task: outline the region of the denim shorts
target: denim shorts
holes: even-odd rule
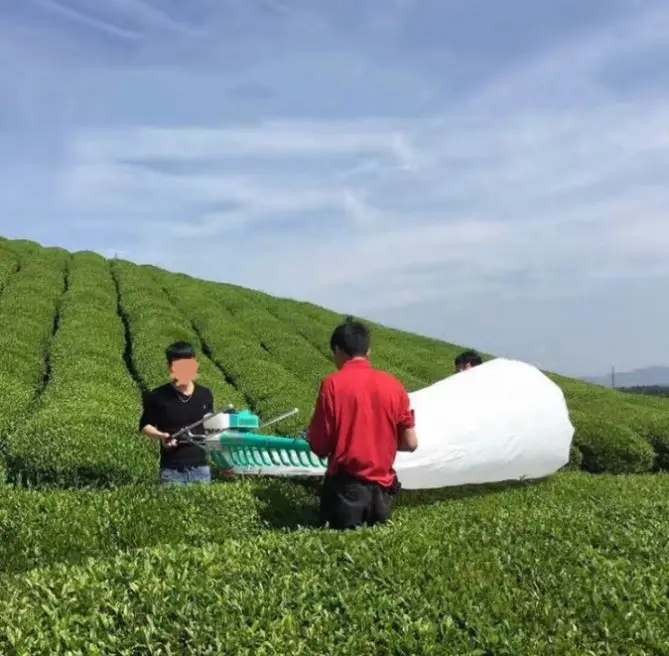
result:
[[[196,467],[180,469],[161,469],[160,474],[161,483],[173,485],[186,485],[196,483],[211,483],[211,470],[209,466],[202,466]]]

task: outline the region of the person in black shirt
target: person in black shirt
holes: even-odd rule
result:
[[[166,348],[166,356],[171,378],[169,382],[146,393],[143,398],[143,410],[139,423],[139,429],[148,438],[160,440],[160,477],[162,482],[183,485],[196,482],[207,483],[211,482],[211,473],[206,454],[201,448],[193,444],[179,443],[169,437],[175,432],[203,418],[205,414],[213,412],[213,395],[210,389],[196,383],[198,364],[195,352],[192,346],[186,342],[177,342]],[[202,425],[191,430],[193,434],[202,435],[204,430]]]

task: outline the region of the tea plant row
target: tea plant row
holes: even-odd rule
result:
[[[400,508],[395,526],[344,534],[308,530],[289,533],[258,530],[257,518],[263,507],[249,504],[250,491],[237,484],[201,490],[125,493],[38,496],[13,506],[14,513],[23,511],[29,530],[20,525],[8,556],[16,559],[44,548],[43,568],[4,576],[0,596],[0,649],[1,653],[52,654],[337,654],[539,654],[551,656],[666,654],[669,643],[669,567],[669,477],[589,477],[564,474],[549,481],[445,503]],[[46,512],[76,520],[82,540],[75,544]],[[298,501],[285,484],[285,494],[270,490],[286,506]],[[160,521],[165,511],[175,522]]]
[[[329,335],[340,316],[308,303],[282,299],[230,285],[200,281],[187,276],[84,252],[73,255],[59,248],[43,248],[30,242],[0,240],[0,351],[5,359],[0,374],[0,388],[5,402],[0,410],[0,441],[6,478],[10,481],[61,486],[106,486],[156,480],[157,446],[137,433],[141,392],[166,381],[165,347],[174,340],[189,340],[199,351],[201,381],[213,389],[217,407],[250,407],[266,420],[297,406],[301,414],[276,426],[278,434],[292,435],[306,428],[321,378],[334,370],[329,351]],[[576,431],[571,465],[594,472],[637,473],[669,468],[669,400],[620,393],[553,375],[565,392]],[[399,375],[409,390],[421,388],[453,372],[453,359],[459,347],[373,324],[373,363]]]

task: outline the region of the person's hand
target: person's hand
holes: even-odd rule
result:
[[[161,433],[160,438],[163,444],[167,448],[175,448],[178,443],[176,439],[171,437],[169,433]]]

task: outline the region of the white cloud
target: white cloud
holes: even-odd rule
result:
[[[660,101],[589,106],[588,111],[521,113],[513,117],[465,117],[453,111],[428,121],[396,119],[377,126],[369,122],[288,122],[245,128],[156,130],[142,128],[86,134],[63,171],[63,193],[69,207],[142,217],[136,221],[136,253],[179,253],[179,260],[201,276],[230,280],[325,303],[337,301],[354,290],[359,308],[395,305],[409,296],[415,300],[497,292],[506,275],[525,285],[525,293],[559,293],[559,281],[573,289],[617,279],[665,274],[669,224],[664,218],[669,202],[669,151],[663,147],[663,126],[669,125],[669,106]],[[223,163],[232,154],[249,154],[249,158],[180,175],[128,166],[127,158],[189,162],[205,156]],[[261,231],[239,241],[228,232],[255,224],[264,225],[269,237]],[[271,231],[273,219],[301,221],[305,230]],[[329,162],[333,175],[313,170],[305,155],[317,162]],[[225,252],[229,268],[213,265],[219,252]],[[198,256],[183,255],[185,237]],[[322,238],[314,229],[320,221],[325,225]],[[341,155],[360,164],[340,164]],[[398,143],[412,156],[398,155]]]
[[[78,162],[61,173],[60,199],[74,209],[142,216],[144,223],[139,229],[150,230],[160,227],[177,238],[186,235],[197,236],[197,219],[207,219],[201,222],[201,236],[205,237],[230,227],[292,213],[316,212],[330,209],[341,210],[344,200],[340,192],[325,187],[312,188],[296,179],[286,186],[276,182],[254,180],[252,175],[216,175],[211,173],[185,176],[158,172],[109,160]],[[184,225],[164,220],[165,216],[177,217]],[[207,209],[218,205],[229,206],[229,210],[217,210]]]
[[[256,156],[281,158],[289,156],[319,157],[349,153],[378,155],[392,157],[402,163],[411,158],[411,151],[400,132],[392,129],[393,123],[371,120],[331,122],[313,121],[268,121],[254,127],[240,126],[221,128],[181,127],[161,128],[146,126],[104,131],[94,130],[80,135],[74,146],[73,156],[86,160],[115,159],[139,160],[161,158],[186,161],[213,158]]]
[[[144,124],[72,130],[58,178],[59,190],[53,202],[63,214],[78,217],[80,227],[113,233],[113,221],[133,237],[127,256],[196,274],[337,306],[347,298],[357,312],[423,301],[460,303],[465,297],[521,293],[527,296],[578,294],[616,280],[667,275],[665,261],[669,246],[669,95],[616,100],[596,82],[599,69],[618,56],[669,38],[669,9],[660,5],[619,26],[584,35],[502,75],[464,100],[449,102],[431,116],[334,120],[283,119],[218,127],[193,124],[162,128]],[[172,21],[150,13],[148,5],[116,0],[116,7],[136,8],[136,19]]]

